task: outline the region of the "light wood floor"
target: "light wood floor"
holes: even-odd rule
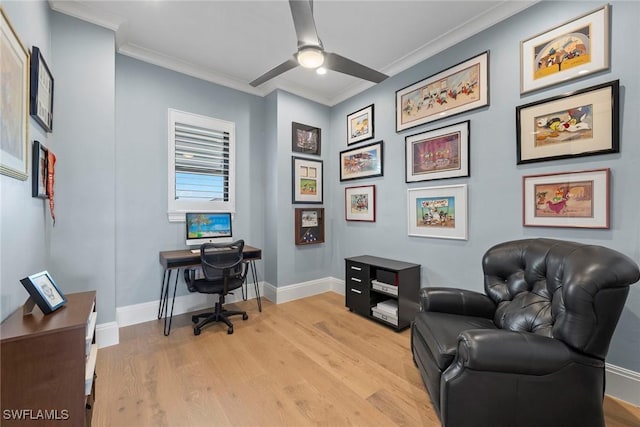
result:
[[[120,329],[120,345],[100,349],[97,364],[97,397],[93,415],[93,426],[306,426],[315,425],[338,426],[440,426],[411,356],[408,330],[399,333],[345,310],[343,296],[329,292],[324,294],[278,305],[263,300],[263,311],[259,313],[254,300],[234,304],[249,312],[249,321],[234,317],[235,334],[227,335],[224,325],[213,325],[205,328],[200,336],[194,336],[189,315],[174,316],[171,336],[163,337],[161,321],[150,322]],[[617,400],[606,398],[605,409],[608,427],[640,426],[640,409]]]

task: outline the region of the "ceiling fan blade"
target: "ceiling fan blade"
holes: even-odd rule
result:
[[[325,61],[323,65],[327,69],[350,75],[356,77],[370,81],[375,83],[379,83],[389,77],[382,73],[370,68],[344,57],[337,54],[325,51]]]
[[[293,19],[295,29],[298,41],[298,47],[307,46],[322,46],[321,42],[318,36],[314,19],[311,1],[307,0],[289,0],[290,7]]]
[[[298,62],[294,59],[290,59],[279,65],[267,72],[250,83],[251,86],[256,87],[277,76],[298,66]]]

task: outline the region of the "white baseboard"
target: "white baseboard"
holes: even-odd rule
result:
[[[324,278],[285,286],[276,287],[268,283],[264,284],[264,296],[271,301],[277,304],[283,303],[331,291],[342,294],[344,294],[344,281],[331,277]]]
[[[605,393],[608,395],[632,404],[636,406],[640,406],[640,373],[616,366],[607,363],[605,368],[606,378],[606,382]]]
[[[116,308],[116,321],[118,327],[123,327],[158,319],[159,300],[154,301],[126,306]],[[194,293],[176,297],[173,306],[173,315],[178,315],[212,307],[217,300],[217,295],[205,295],[197,293]],[[239,289],[226,297],[226,302],[231,303],[239,301],[243,298]],[[249,284],[247,291],[247,299],[256,299],[256,294],[253,284]],[[263,283],[259,282],[259,292],[263,294]],[[171,311],[171,297],[168,302],[169,305],[168,310]]]
[[[109,347],[107,346],[117,345],[119,342],[119,327],[116,321],[99,324],[96,327],[96,343],[98,344],[98,348]]]

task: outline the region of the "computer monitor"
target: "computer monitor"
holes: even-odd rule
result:
[[[231,213],[226,212],[204,213],[186,213],[186,242],[187,246],[199,246],[204,243],[227,243],[233,241],[232,234],[232,222]]]

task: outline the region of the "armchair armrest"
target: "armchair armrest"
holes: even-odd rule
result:
[[[582,356],[572,350],[565,344],[559,340],[526,332],[519,332],[504,330],[487,330],[475,329],[462,332],[458,337],[457,366],[479,371],[488,371],[528,375],[546,375],[557,371],[573,362],[594,366],[603,364],[599,360]]]
[[[422,288],[420,296],[420,311],[428,311],[482,317],[492,319],[496,309],[496,305],[487,295],[472,291],[463,289],[440,287],[432,287],[430,288]]]

